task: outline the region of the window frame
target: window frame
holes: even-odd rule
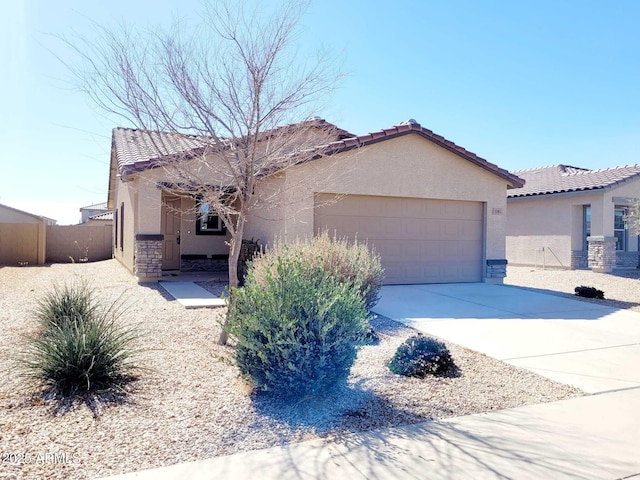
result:
[[[122,253],[124,250],[124,217],[125,219],[124,210],[124,202],[122,202],[120,208],[120,249]]]
[[[627,222],[625,219],[628,213],[628,207],[623,205],[614,205],[614,224],[613,226],[614,236],[616,239],[616,252],[624,252],[628,251],[628,245],[629,241],[628,234],[628,227]],[[622,227],[616,227],[618,217],[622,219]],[[618,212],[621,212],[621,216],[618,216]],[[621,234],[620,236],[617,234]]]
[[[583,205],[583,223],[582,227],[583,239],[583,251],[588,251],[588,237],[591,236],[591,204],[587,205]]]
[[[202,212],[203,205],[206,205],[201,198],[196,198],[195,227],[195,231],[196,235],[208,235],[221,236],[226,235],[226,227],[223,221],[218,215],[207,210],[206,212]],[[210,228],[209,224],[216,222],[216,228]]]

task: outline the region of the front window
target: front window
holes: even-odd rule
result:
[[[588,250],[588,242],[587,238],[591,235],[591,209],[590,205],[584,205],[583,208],[583,250],[586,251]]]
[[[218,215],[211,209],[210,205],[202,200],[198,200],[196,203],[196,235],[226,235],[226,230],[224,224]]]
[[[614,235],[616,239],[616,251],[627,251],[628,245],[628,232],[626,223],[625,218],[628,213],[628,207],[616,206],[614,212]]]

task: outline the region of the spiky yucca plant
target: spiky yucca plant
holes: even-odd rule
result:
[[[20,360],[23,376],[45,387],[47,391],[57,397],[67,398],[87,393],[122,392],[125,384],[135,377],[137,366],[136,358],[139,351],[140,331],[134,327],[125,327],[119,322],[124,310],[120,299],[106,306],[96,301],[92,290],[84,284],[73,286],[55,287],[40,300],[36,315],[42,324],[41,331],[29,338],[25,352]]]

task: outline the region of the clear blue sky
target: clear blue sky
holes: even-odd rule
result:
[[[639,162],[640,124],[640,4],[637,0],[491,1],[465,0],[394,2],[371,0],[315,0],[302,22],[299,40],[302,49],[324,44],[342,52],[348,76],[322,116],[357,135],[388,127],[410,118],[509,171],[561,163],[596,169]],[[117,119],[104,117],[70,83],[69,73],[47,48],[66,54],[49,34],[66,36],[73,30],[87,34],[89,20],[110,24],[123,20],[135,24],[169,24],[179,7],[181,15],[195,16],[200,8],[199,0],[110,0],[102,3],[83,0],[25,0],[6,3],[0,21],[1,51],[0,98],[0,202],[57,219],[62,224],[78,222],[80,206],[106,201],[111,128],[128,125]]]

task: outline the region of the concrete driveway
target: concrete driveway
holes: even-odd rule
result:
[[[591,303],[510,286],[476,283],[472,284],[446,284],[391,286],[383,287],[381,300],[375,308],[375,312],[411,326],[425,333],[434,335],[560,382],[573,385],[589,393],[598,393],[640,386],[640,313],[606,307]]]

